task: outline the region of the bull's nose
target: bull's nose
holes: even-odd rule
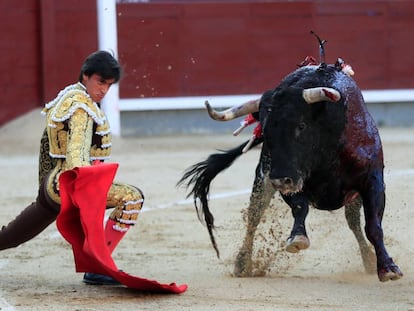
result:
[[[293,185],[293,179],[289,177],[283,177],[285,178],[280,178],[280,181],[282,185],[289,186]]]
[[[293,184],[293,179],[289,177],[284,177],[282,178],[272,179],[272,183],[276,186],[278,187],[283,186],[292,186]]]
[[[300,176],[297,182],[294,178],[290,177],[279,177],[281,178],[277,178],[271,179],[271,183],[274,188],[275,189],[283,194],[297,193],[298,192],[302,191],[303,184],[303,180]]]
[[[286,178],[282,178],[281,183],[287,186],[294,184],[293,183],[293,179],[289,177],[284,177]]]

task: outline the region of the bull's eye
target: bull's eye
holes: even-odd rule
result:
[[[306,124],[304,122],[300,122],[296,128],[295,131],[295,137],[298,138],[302,132],[306,129]]]

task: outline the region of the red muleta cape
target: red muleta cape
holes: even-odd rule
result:
[[[63,172],[59,178],[61,201],[61,210],[57,218],[57,227],[61,234],[72,246],[76,268],[76,272],[92,272],[107,275],[112,277],[127,287],[142,291],[182,294],[187,289],[187,285],[165,284],[131,275],[119,270],[114,261],[106,244],[103,224],[107,198],[107,194],[115,176],[118,167],[118,163],[103,163],[96,165],[76,168]]]

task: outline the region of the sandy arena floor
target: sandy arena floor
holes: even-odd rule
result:
[[[365,275],[354,237],[346,225],[342,209],[334,212],[323,212],[312,209],[306,222],[312,247],[298,254],[290,254],[280,251],[280,245],[287,238],[292,220],[286,206],[276,197],[267,213],[256,242],[257,263],[266,276],[250,278],[236,278],[232,276],[234,259],[244,234],[243,211],[247,206],[259,150],[252,150],[241,158],[229,169],[217,177],[212,186],[211,207],[219,227],[216,236],[222,259],[217,259],[206,230],[198,220],[191,201],[185,199],[185,189],[174,186],[185,169],[218,149],[230,148],[243,142],[248,136],[232,137],[231,133],[218,136],[183,136],[127,139],[115,138],[112,161],[121,163],[116,179],[139,186],[145,192],[146,202],[138,224],[128,233],[115,252],[114,257],[118,267],[129,273],[167,283],[189,284],[188,291],[180,295],[165,295],[142,293],[118,287],[88,286],[81,282],[82,274],[75,273],[71,248],[52,224],[36,238],[15,249],[2,251],[0,258],[0,310],[216,310],[339,310],[414,311],[414,209],[410,206],[414,199],[414,129],[385,129],[380,129],[384,147],[387,201],[383,223],[386,247],[404,273],[404,278],[394,282],[380,283],[375,275]],[[37,170],[38,142],[45,121],[36,110],[0,128],[0,184],[0,224],[6,224],[34,199],[37,191]],[[270,241],[269,232],[274,228],[282,234],[281,241]]]

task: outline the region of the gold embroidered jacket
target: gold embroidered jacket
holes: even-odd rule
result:
[[[80,82],[67,87],[59,93],[55,99],[45,105],[42,113],[46,115],[46,127],[41,142],[41,149],[39,161],[39,182],[42,182],[44,178],[48,175],[47,188],[48,194],[55,202],[60,203],[58,179],[61,172],[76,167],[91,165],[93,160],[104,160],[109,158],[111,150],[111,139],[110,128],[106,117],[104,113],[96,103],[92,101],[85,88]]]

